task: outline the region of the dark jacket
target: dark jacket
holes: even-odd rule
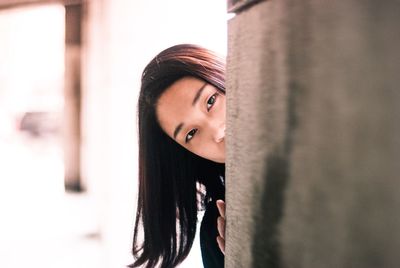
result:
[[[207,189],[206,207],[204,215],[201,223],[200,232],[200,242],[203,264],[205,268],[224,268],[224,254],[220,250],[216,239],[218,235],[217,224],[217,219],[219,215],[218,209],[215,202],[219,199],[225,200],[225,191],[224,180],[220,176],[221,180],[216,180],[216,183]]]

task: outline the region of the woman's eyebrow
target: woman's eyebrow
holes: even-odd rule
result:
[[[176,137],[182,128],[183,127],[183,123],[181,123],[175,128],[174,132],[173,137],[174,135],[174,139],[176,139]]]
[[[196,104],[200,97],[202,92],[203,92],[204,89],[207,84],[207,82],[206,82],[202,85],[203,86],[199,88],[193,100],[192,105],[193,107]]]

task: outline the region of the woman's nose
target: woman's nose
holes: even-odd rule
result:
[[[214,134],[214,140],[218,143],[223,141],[225,137],[225,125],[221,125],[217,127],[216,128]]]

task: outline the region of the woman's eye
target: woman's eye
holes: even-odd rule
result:
[[[207,100],[207,111],[209,111],[215,103],[217,97],[217,93],[213,95]]]
[[[197,129],[191,129],[193,130],[189,131],[187,135],[186,134],[185,142],[188,143],[194,136],[197,131]]]

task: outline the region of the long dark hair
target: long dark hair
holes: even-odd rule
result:
[[[214,186],[220,175],[224,176],[225,166],[202,158],[188,151],[163,132],[156,117],[156,105],[159,98],[165,89],[181,78],[188,76],[196,77],[210,83],[225,95],[225,60],[213,52],[195,45],[183,44],[171,47],[158,54],[145,68],[142,75],[142,81],[138,104],[139,144],[139,185],[138,200],[132,251],[136,261],[128,267],[137,267],[143,264],[147,267],[153,267],[157,265],[164,267],[174,267],[183,261],[187,256],[192,246],[196,231],[199,200],[196,186],[198,182],[206,187],[206,198],[213,195]]]

